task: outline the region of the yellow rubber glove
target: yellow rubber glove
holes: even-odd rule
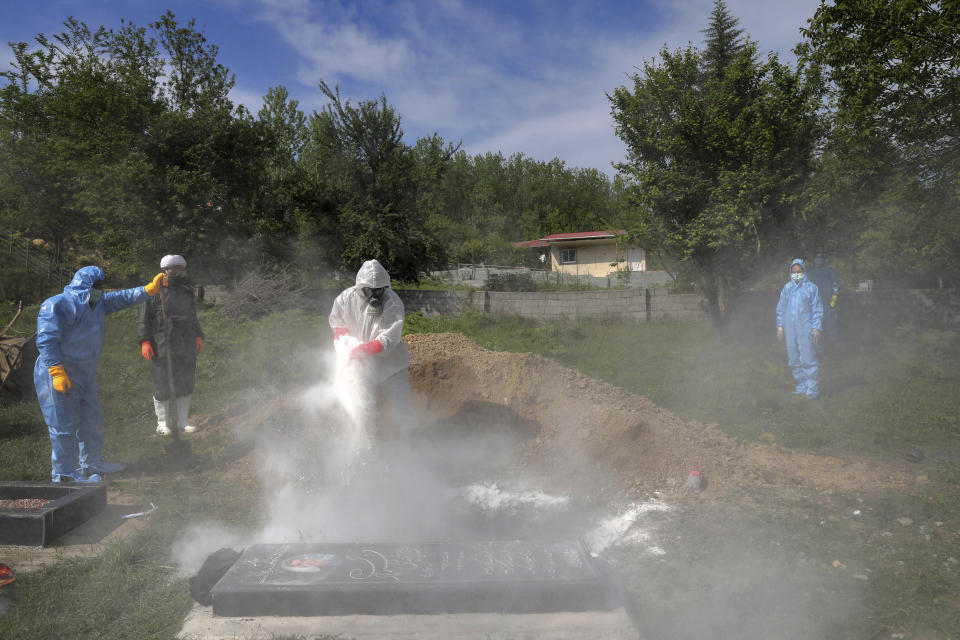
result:
[[[53,385],[55,390],[60,393],[65,394],[72,388],[72,384],[62,365],[55,365],[48,368],[48,371],[53,379]]]
[[[167,279],[165,274],[161,272],[155,276],[152,282],[144,286],[147,293],[151,296],[156,295],[159,291],[161,286],[167,286]]]
[[[837,294],[833,294],[830,301],[829,305],[832,309],[836,306],[837,298]]]

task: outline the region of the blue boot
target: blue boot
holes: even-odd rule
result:
[[[101,473],[110,473],[123,471],[126,467],[124,464],[104,461],[99,461],[99,462],[88,464],[85,470],[88,472],[103,474]]]
[[[54,475],[51,482],[58,483],[67,483],[71,482],[86,483],[98,483],[103,482],[102,477],[96,473],[88,475],[79,470],[71,474],[64,474]]]

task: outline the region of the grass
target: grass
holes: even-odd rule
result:
[[[20,575],[16,583],[17,604],[0,622],[0,638],[173,638],[191,604],[186,581],[169,566],[171,545],[198,514],[229,526],[248,527],[257,523],[257,497],[222,480],[217,468],[209,468],[194,475],[165,474],[159,483],[151,475],[114,480],[111,484],[135,495],[147,495],[160,509],[147,530],[109,546],[103,554],[87,559],[70,559],[41,570]],[[308,352],[300,346],[330,340],[326,319],[297,311],[283,312],[254,322],[226,320],[212,310],[201,311],[201,323],[208,338],[198,362],[197,388],[194,398],[195,413],[217,412],[233,404],[248,402],[256,393],[298,383],[314,366]],[[107,320],[99,377],[105,420],[105,458],[137,462],[147,467],[163,458],[165,439],[151,438],[155,425],[150,367],[141,357],[135,340],[137,312],[133,308],[110,316]],[[36,401],[0,403],[0,480],[49,480],[50,450],[45,426]],[[30,319],[35,322],[36,310],[31,308]]]
[[[746,321],[720,330],[707,323],[627,325],[614,321],[546,324],[474,313],[456,317],[409,317],[408,332],[459,332],[490,349],[537,352],[585,373],[640,394],[688,419],[715,424],[740,441],[753,442],[770,433],[780,444],[827,454],[848,454],[871,458],[880,466],[917,447],[927,457],[913,468],[934,481],[916,491],[867,496],[861,517],[851,518],[852,507],[841,499],[815,495],[815,510],[802,504],[809,499],[745,487],[744,495],[731,497],[739,514],[775,522],[770,530],[802,538],[794,543],[820,559],[862,557],[870,578],[866,586],[867,612],[854,637],[888,637],[886,631],[922,638],[952,638],[960,626],[960,435],[960,335],[956,330],[902,326],[863,327],[823,357],[821,369],[822,396],[817,402],[794,397],[783,345],[776,342],[772,330]],[[636,568],[640,583],[650,581],[657,567],[631,565],[630,558],[620,558],[626,572]],[[820,574],[828,587],[837,571],[825,563]],[[708,548],[720,532],[702,534]]]
[[[824,397],[815,403],[794,398],[784,350],[768,328],[743,325],[718,330],[707,324],[540,323],[473,313],[457,317],[408,316],[407,333],[457,331],[492,349],[540,353],[586,373],[641,394],[687,418],[714,423],[739,440],[752,441],[772,433],[781,444],[822,452],[864,454],[881,464],[916,446],[928,457],[914,468],[929,473],[934,482],[916,493],[867,496],[869,526],[857,530],[840,526],[847,504],[828,504],[835,498],[786,496],[748,488],[730,500],[802,538],[811,555],[846,558],[862,546],[871,578],[868,589],[871,630],[901,628],[925,637],[947,637],[960,627],[960,569],[948,559],[960,559],[960,511],[957,497],[960,480],[960,365],[958,332],[934,328],[888,327],[862,330],[823,360]],[[197,515],[245,530],[258,525],[257,497],[225,480],[218,465],[228,465],[227,442],[210,441],[211,464],[190,474],[164,472],[123,477],[113,482],[129,494],[147,496],[160,508],[143,531],[92,558],[65,560],[45,569],[22,574],[17,581],[19,603],[0,622],[0,638],[173,638],[190,604],[186,581],[169,566],[171,545]],[[315,367],[308,345],[326,343],[330,336],[324,318],[294,310],[253,321],[231,321],[206,308],[200,318],[208,339],[199,361],[195,413],[217,414],[312,379]],[[141,359],[135,340],[136,312],[131,309],[108,317],[100,375],[107,459],[154,462],[162,456],[164,440],[150,437],[154,429],[149,365]],[[50,443],[36,402],[0,402],[0,480],[48,479]],[[26,325],[35,321],[36,308],[24,313]],[[829,523],[819,528],[809,524],[814,517]],[[897,523],[904,516],[915,523],[908,528]]]
[[[497,319],[487,314],[472,313],[457,317],[426,317],[413,313],[406,324],[409,332],[459,331],[489,349],[537,352],[585,373],[642,395],[688,419],[717,424],[728,434],[742,441],[757,441],[762,434],[772,434],[783,445],[817,451],[875,456],[897,456],[916,447],[942,462],[945,470],[960,458],[960,393],[960,336],[955,330],[904,328],[864,330],[823,355],[820,378],[824,396],[813,402],[791,396],[793,385],[783,345],[775,341],[773,331],[739,328],[717,329],[706,323],[630,325],[615,321],[580,323],[537,323],[516,318]]]
[[[325,319],[299,311],[284,312],[255,321],[228,320],[213,311],[201,312],[201,324],[207,336],[203,353],[198,357],[197,380],[191,413],[208,413],[220,410],[233,402],[246,402],[254,390],[275,389],[298,382],[313,365],[310,352],[297,347],[303,344],[317,344],[330,338]],[[105,421],[104,434],[105,459],[137,460],[160,456],[164,442],[152,438],[156,424],[152,400],[151,365],[141,358],[136,339],[137,310],[130,309],[108,316],[98,378]],[[3,440],[3,450],[0,454],[0,480],[45,480],[49,478],[49,450],[45,425],[36,401],[0,404],[0,436]]]

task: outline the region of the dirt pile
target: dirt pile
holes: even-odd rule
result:
[[[594,494],[663,492],[667,495],[682,492],[686,476],[695,464],[703,470],[710,492],[722,493],[740,484],[801,485],[826,490],[846,491],[914,484],[918,479],[901,466],[813,455],[785,449],[772,442],[742,446],[713,426],[686,421],[642,397],[586,376],[538,355],[488,351],[460,334],[427,334],[406,336],[411,356],[410,379],[418,407],[430,422],[454,414],[467,404],[485,403],[499,410],[491,412],[491,429],[500,428],[505,408],[517,416],[519,424],[539,424],[526,438],[520,464],[526,472],[548,477],[558,491],[586,490]]]

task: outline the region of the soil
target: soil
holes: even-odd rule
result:
[[[469,408],[487,407],[470,421],[474,429],[500,431],[506,421],[523,429],[522,457],[517,463],[533,473],[548,476],[558,491],[607,495],[613,493],[658,494],[666,497],[683,492],[688,474],[696,466],[701,469],[709,493],[719,495],[743,485],[799,486],[839,492],[886,488],[905,488],[926,481],[901,465],[823,456],[790,450],[777,445],[770,434],[763,443],[742,444],[730,439],[714,425],[687,421],[636,394],[586,376],[534,353],[490,352],[460,334],[406,335],[411,356],[410,379],[418,409],[431,421],[442,421]]]
[[[29,498],[25,498],[23,499],[0,499],[0,508],[25,509],[34,509],[43,507],[53,501],[52,499]]]

